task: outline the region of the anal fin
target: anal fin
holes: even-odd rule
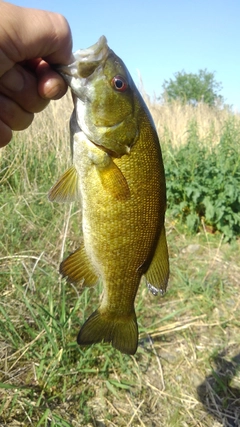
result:
[[[61,262],[60,267],[60,274],[65,278],[71,283],[89,287],[93,286],[98,283],[99,278],[92,265],[86,253],[84,245],[68,256],[65,260]]]
[[[144,275],[146,279],[149,290],[155,295],[159,293],[164,294],[166,290],[169,276],[169,262],[168,249],[166,240],[165,227],[163,226],[155,252],[153,258],[149,267],[147,271]]]
[[[55,202],[62,203],[67,202],[69,203],[75,201],[79,195],[78,184],[78,174],[74,166],[72,166],[62,175],[56,183],[50,190],[48,194],[48,197],[51,202]]]

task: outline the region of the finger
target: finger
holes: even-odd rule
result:
[[[25,110],[31,113],[36,113],[42,111],[46,107],[49,102],[49,100],[43,98],[39,95],[38,90],[38,84],[37,77],[31,72],[20,65],[16,64],[13,68],[5,73],[0,79],[0,93],[1,93],[12,100]]]
[[[54,33],[54,37],[50,44],[47,51],[47,55],[44,54],[38,55],[44,58],[47,62],[55,64],[60,64],[67,65],[73,62],[74,58],[72,52],[72,37],[70,27],[65,17],[60,14],[52,13],[49,15],[50,25]],[[47,37],[47,38],[49,42],[49,37]],[[51,45],[51,50],[49,48]]]
[[[31,113],[24,110],[16,103],[12,100],[5,96],[0,93],[0,121],[13,130],[22,130],[27,128],[32,122],[34,115]],[[2,139],[2,135],[0,135],[0,139]]]
[[[6,145],[11,141],[12,137],[12,131],[9,126],[8,126],[3,122],[0,119],[0,148],[4,147]]]
[[[67,21],[63,16],[59,14],[35,9],[18,7],[4,2],[0,2],[0,9],[1,15],[7,18],[2,21],[0,29],[1,47],[1,52],[5,57],[5,61],[0,61],[0,75],[4,74],[7,70],[11,68],[12,64],[28,59],[37,58],[45,58],[47,62],[52,63],[69,64],[72,59],[72,41],[71,32]]]
[[[34,67],[34,70],[37,76],[38,82],[38,92],[41,97],[47,99],[52,99],[56,100],[61,98],[67,91],[68,87],[63,79],[58,73],[54,71],[48,63],[41,59],[33,61],[28,61],[28,66]]]
[[[42,75],[39,80],[38,87],[38,91],[40,96],[45,99],[57,100],[64,96],[67,91],[68,87],[66,83],[63,80],[61,76],[52,70],[48,70],[50,71],[46,74]]]

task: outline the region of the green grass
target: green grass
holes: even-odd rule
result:
[[[178,222],[173,216],[167,215],[167,235],[170,251],[171,273],[168,291],[163,298],[153,296],[142,282],[137,296],[136,307],[140,333],[138,350],[135,356],[124,355],[105,343],[84,348],[77,346],[76,337],[82,323],[97,306],[101,293],[101,285],[93,289],[77,289],[61,280],[58,273],[59,263],[63,256],[78,247],[81,236],[80,207],[52,204],[47,201],[47,191],[65,169],[69,158],[68,133],[64,123],[58,122],[55,130],[47,126],[49,116],[45,112],[28,131],[16,134],[12,143],[2,153],[0,160],[0,228],[1,232],[0,257],[0,425],[12,427],[18,426],[73,427],[85,426],[100,427],[138,427],[170,427],[189,426],[210,427],[239,425],[240,374],[239,370],[240,338],[239,332],[240,320],[239,294],[240,274],[240,247],[237,239],[228,245],[220,234],[208,234],[204,228],[197,234],[191,236],[186,233],[186,225]],[[50,118],[56,113],[55,104],[50,109]]]

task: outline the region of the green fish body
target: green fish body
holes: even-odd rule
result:
[[[100,306],[86,321],[79,332],[78,342],[81,346],[103,341],[108,342],[123,353],[135,354],[138,343],[138,330],[134,302],[141,279],[143,274],[151,291],[155,294],[165,292],[169,274],[168,252],[165,234],[164,221],[166,205],[166,192],[164,170],[158,136],[150,114],[128,71],[123,63],[108,46],[104,35],[95,45],[88,49],[77,51],[74,56],[76,60],[72,65],[59,67],[59,70],[71,88],[75,107],[71,120],[71,143],[73,159],[73,165],[57,182],[49,193],[49,200],[61,202],[81,201],[83,245],[61,263],[60,272],[69,281],[80,286],[93,286],[102,278],[104,293]]]

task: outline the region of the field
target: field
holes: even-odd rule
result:
[[[197,231],[191,233],[184,222],[169,209],[165,218],[170,256],[171,274],[167,294],[163,297],[155,297],[141,284],[136,301],[136,309],[140,332],[139,348],[135,356],[123,355],[109,345],[100,344],[80,349],[75,340],[81,324],[97,306],[102,287],[82,291],[66,283],[59,277],[58,266],[64,256],[78,247],[81,233],[81,214],[79,205],[59,205],[48,203],[47,192],[70,163],[68,123],[72,107],[69,97],[51,104],[47,110],[37,116],[29,130],[15,134],[11,144],[0,151],[0,228],[1,232],[0,255],[0,426],[90,427],[229,427],[240,426],[240,301],[239,296],[240,274],[240,239],[236,236],[227,242],[222,233],[203,221]],[[161,104],[148,102],[161,139],[163,154],[166,165],[188,141],[191,127],[194,122],[199,144],[206,143],[212,148],[218,145],[227,123],[232,123],[234,138],[230,143],[239,144],[240,117],[225,110],[213,110],[202,104],[197,107]],[[234,193],[239,195],[239,186]]]

